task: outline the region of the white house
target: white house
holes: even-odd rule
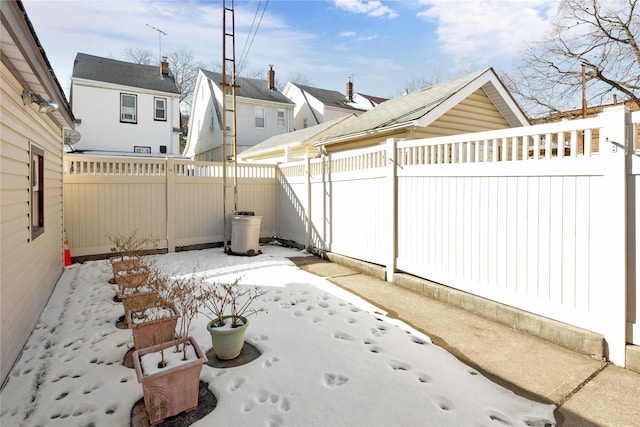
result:
[[[159,67],[125,62],[86,54],[78,53],[74,63],[70,95],[73,112],[79,123],[77,129],[81,135],[81,141],[74,147],[74,151],[110,154],[179,155],[179,139],[181,131],[179,102],[181,95],[164,57]]]
[[[268,71],[267,80],[237,77],[236,82],[236,124],[237,152],[239,153],[273,136],[293,131],[293,117],[294,103],[275,88],[275,73],[272,68]],[[200,69],[198,75],[194,91],[186,145],[183,155],[197,160],[222,161],[222,103],[223,91],[221,87],[222,74]],[[226,153],[231,153],[232,148],[228,147]]]
[[[0,260],[1,327],[0,332],[0,382],[4,382],[12,366],[19,356],[52,292],[64,266],[63,225],[63,137],[65,129],[73,129],[74,118],[65,96],[31,24],[21,1],[1,1],[0,5],[1,17],[0,45],[1,49],[0,82],[0,102],[2,109],[0,116],[0,178],[0,218],[2,218]]]
[[[283,90],[283,94],[293,101],[296,105],[294,112],[294,129],[299,130],[316,125],[342,117],[354,114],[359,115],[387,100],[386,99],[353,92],[353,82],[348,79],[344,94],[337,91],[317,88],[296,83],[288,82]]]
[[[315,158],[321,155],[321,150],[313,144],[320,141],[323,135],[332,129],[347,121],[356,118],[355,114],[341,117],[312,126],[284,134],[274,136],[242,152],[238,157],[240,161],[251,162],[270,163],[275,164],[283,162],[290,162],[303,160],[306,158]]]

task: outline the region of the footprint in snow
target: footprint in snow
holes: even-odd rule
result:
[[[343,375],[330,373],[325,373],[324,378],[324,383],[327,387],[332,388],[336,388],[341,386],[345,384],[349,381],[349,378]]]

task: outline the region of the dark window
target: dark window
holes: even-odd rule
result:
[[[30,186],[31,190],[30,195],[30,199],[31,207],[30,211],[31,219],[31,240],[33,240],[44,232],[44,151],[35,145],[31,145],[31,157]]]

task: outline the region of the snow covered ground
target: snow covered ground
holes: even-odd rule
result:
[[[259,358],[243,366],[225,369],[203,366],[201,377],[218,399],[216,409],[194,426],[219,426],[401,426],[534,426],[555,425],[554,406],[527,400],[492,382],[442,349],[432,344],[429,338],[403,323],[387,317],[380,309],[316,276],[298,269],[287,257],[306,255],[299,251],[274,245],[261,246],[263,254],[255,257],[237,257],[224,254],[222,248],[157,255],[157,261],[165,272],[175,276],[191,274],[195,268],[211,281],[231,281],[240,275],[242,284],[262,286],[269,291],[261,299],[268,312],[251,317],[246,340],[263,352]],[[115,323],[123,313],[122,305],[111,301],[115,291],[107,282],[111,275],[106,261],[94,261],[67,267],[1,394],[0,425],[8,426],[129,426],[132,407],[142,396],[142,386],[137,383],[135,371],[122,365],[124,354],[134,345],[130,330],[116,328]],[[191,332],[205,352],[212,347],[203,315],[192,323]]]

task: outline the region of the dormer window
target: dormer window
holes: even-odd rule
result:
[[[167,119],[166,108],[166,102],[167,102],[166,98],[154,98],[154,120],[159,121],[166,121]]]
[[[120,112],[120,121],[128,123],[137,123],[137,95],[127,94],[121,93],[120,96],[121,103]]]

